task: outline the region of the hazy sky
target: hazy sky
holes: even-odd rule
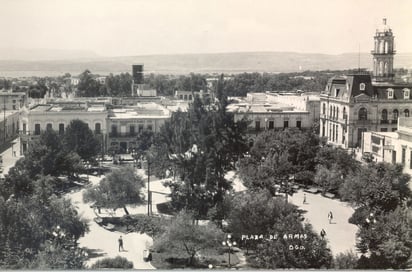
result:
[[[156,54],[258,51],[287,51],[337,54],[347,52],[357,52],[360,44],[361,52],[371,52],[373,44],[372,38],[383,17],[387,18],[396,38],[396,48],[398,52],[412,52],[412,0],[406,0],[265,0],[0,0],[0,47],[19,48],[38,48],[91,50],[100,55],[109,56]]]

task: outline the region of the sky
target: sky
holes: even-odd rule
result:
[[[129,56],[138,55],[267,51],[337,54],[351,52],[368,52],[373,49],[373,35],[385,16],[394,33],[397,52],[412,52],[412,0],[406,0],[255,0],[0,0],[0,48],[54,49],[67,50],[90,50],[101,56]]]

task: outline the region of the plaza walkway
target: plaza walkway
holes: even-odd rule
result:
[[[326,232],[326,238],[332,251],[333,255],[345,252],[349,250],[356,252],[355,243],[356,245],[356,233],[358,229],[355,225],[348,223],[348,220],[354,212],[354,209],[347,203],[334,199],[330,199],[317,194],[306,193],[306,204],[303,204],[304,192],[300,190],[291,197],[289,195],[289,202],[295,204],[301,209],[307,211],[304,215],[306,221],[311,224],[316,232],[319,233],[323,228]],[[233,182],[233,187],[235,191],[242,191],[246,189],[238,175],[233,171],[229,171],[226,176],[227,179]],[[328,213],[332,211],[334,218],[331,225],[329,224],[328,217]]]
[[[14,166],[18,159],[24,157],[20,155],[20,142],[19,138],[18,138],[11,142],[11,146],[4,151],[0,154],[1,155],[3,160],[2,167],[3,171],[3,175],[7,174],[10,168]]]
[[[133,233],[125,234],[107,230],[100,226],[93,220],[96,216],[94,210],[90,207],[90,203],[84,203],[82,199],[82,195],[85,188],[77,192],[73,192],[67,195],[79,212],[80,216],[88,221],[90,231],[79,240],[80,247],[85,247],[93,251],[93,253],[87,263],[88,266],[103,258],[113,258],[117,256],[124,257],[133,262],[134,269],[155,269],[150,263],[143,261],[143,251],[151,246],[152,242],[152,238],[145,234]],[[125,251],[119,252],[118,249],[118,239],[122,234],[124,245]],[[101,178],[90,176],[91,184],[98,184]],[[146,206],[142,205],[130,212],[133,214],[137,211],[144,212]],[[102,210],[103,214],[105,211],[103,208]],[[114,216],[121,216],[120,214]]]
[[[356,252],[355,243],[356,245],[356,234],[358,227],[352,224],[348,223],[348,220],[354,211],[352,207],[350,207],[348,203],[333,199],[323,197],[319,194],[306,193],[306,204],[303,204],[304,194],[303,190],[300,190],[288,199],[295,205],[308,212],[303,215],[308,222],[313,225],[314,230],[319,233],[323,228],[326,232],[326,239],[327,239],[333,254],[343,253],[349,250]],[[328,217],[330,210],[333,214],[332,224],[329,224]]]

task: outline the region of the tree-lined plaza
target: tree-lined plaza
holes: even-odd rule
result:
[[[79,239],[87,236],[90,224],[84,221],[78,209],[64,196],[76,186],[82,188],[81,205],[92,207],[96,217],[91,231],[110,226],[109,231],[128,233],[146,233],[154,240],[151,248],[152,264],[160,268],[202,268],[211,267],[226,268],[238,264],[248,268],[274,269],[279,268],[323,269],[332,268],[352,269],[356,268],[405,269],[411,256],[412,215],[410,211],[411,195],[409,184],[410,177],[402,172],[402,166],[371,162],[362,165],[345,150],[329,146],[318,135],[317,126],[307,130],[289,129],[280,131],[268,130],[254,136],[247,133],[248,120],[234,121],[233,115],[226,110],[228,103],[225,84],[222,77],[217,83],[216,99],[196,97],[188,110],[175,112],[159,131],[143,133],[136,136],[137,147],[132,154],[145,161],[146,175],[139,175],[134,164],[126,166],[105,162],[105,174],[98,180],[89,181],[89,166],[93,165],[101,173],[102,143],[82,120],[73,120],[62,135],[46,129],[31,145],[24,157],[19,160],[0,183],[0,269],[85,269],[90,249],[79,246]],[[307,189],[315,188],[321,193],[316,197],[333,196],[351,205],[354,211],[348,221],[359,229],[356,234],[356,252],[336,253],[331,250],[328,237],[320,234],[318,222],[310,222],[305,213],[305,205],[296,206],[296,188]],[[156,210],[164,216],[154,216],[151,212],[154,190],[149,187],[152,176],[162,179],[168,191],[168,202],[156,206]],[[99,260],[98,264],[110,268],[130,268],[130,263],[121,259]],[[241,192],[234,190],[232,182],[225,177],[229,171],[235,171],[247,189]],[[82,74],[82,87],[89,91],[95,88],[88,72]],[[202,80],[192,76],[187,84],[201,85]],[[111,211],[117,215],[121,209],[124,216],[107,216],[100,211]],[[310,213],[316,212],[316,204],[306,203],[311,206]],[[245,261],[240,264],[239,256],[246,256]]]

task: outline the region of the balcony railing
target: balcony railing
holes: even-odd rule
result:
[[[389,120],[380,120],[380,124],[389,124]]]
[[[391,120],[391,124],[397,124],[398,122],[398,120],[396,118],[395,120]]]
[[[109,137],[113,137],[111,138],[118,137],[136,137],[137,135],[137,133],[135,132],[111,132],[110,134],[109,132]]]

